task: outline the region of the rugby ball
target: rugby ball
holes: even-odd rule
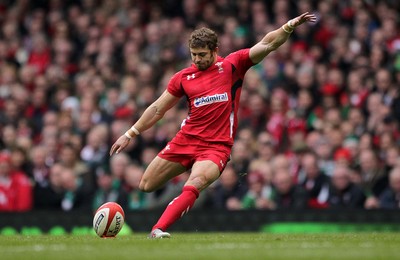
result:
[[[107,202],[98,208],[95,214],[93,221],[93,228],[96,233],[99,237],[106,238],[115,237],[119,233],[122,228],[124,224],[124,220],[125,216],[122,207],[118,203],[112,202]]]

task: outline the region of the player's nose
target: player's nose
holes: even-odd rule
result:
[[[201,61],[201,57],[197,56],[194,57],[194,62],[197,63],[197,62]]]

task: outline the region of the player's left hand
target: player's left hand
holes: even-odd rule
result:
[[[109,153],[111,157],[114,153],[117,154],[121,151],[129,144],[130,140],[129,138],[124,135],[121,135],[117,140],[112,146]]]
[[[312,22],[312,23],[316,22],[317,18],[314,14],[311,14],[307,12],[289,21],[288,24],[291,27],[296,27],[306,22]]]

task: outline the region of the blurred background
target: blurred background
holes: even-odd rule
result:
[[[231,161],[218,181],[202,193],[194,208],[198,212],[231,212],[239,221],[247,220],[239,214],[282,217],[276,212],[287,212],[296,221],[295,212],[310,212],[322,216],[333,210],[350,217],[355,210],[360,217],[370,214],[366,210],[376,214],[400,208],[400,155],[399,144],[400,98],[399,93],[400,71],[400,2],[395,0],[265,1],[239,0],[168,0],[164,1],[120,0],[0,0],[0,213],[0,217],[10,220],[10,216],[28,218],[47,211],[46,217],[92,212],[105,202],[115,201],[121,204],[127,214],[150,214],[163,209],[169,201],[178,195],[190,171],[177,177],[160,190],[146,195],[138,190],[138,183],[147,165],[176,133],[188,112],[185,99],[175,107],[154,127],[133,140],[125,152],[109,158],[109,146],[134,123],[145,109],[164,91],[171,76],[191,63],[187,42],[192,29],[207,26],[219,34],[219,55],[225,56],[236,50],[253,46],[268,32],[278,28],[292,18],[307,11],[317,14],[318,23],[299,26],[285,44],[247,72],[243,86],[239,112],[240,123]]]

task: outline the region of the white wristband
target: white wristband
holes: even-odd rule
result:
[[[125,132],[125,134],[124,134],[128,139],[132,139],[132,136],[127,132],[129,131]]]
[[[294,31],[292,29],[288,30],[284,28],[286,27],[282,26],[281,29],[282,27],[282,31],[283,29],[286,33],[290,34]]]
[[[291,23],[292,20],[290,20],[287,22],[287,26],[291,29],[293,29],[291,30],[295,29],[295,26],[292,26]]]
[[[136,135],[140,135],[140,133],[138,129],[137,129],[133,126],[132,125],[131,129]]]

